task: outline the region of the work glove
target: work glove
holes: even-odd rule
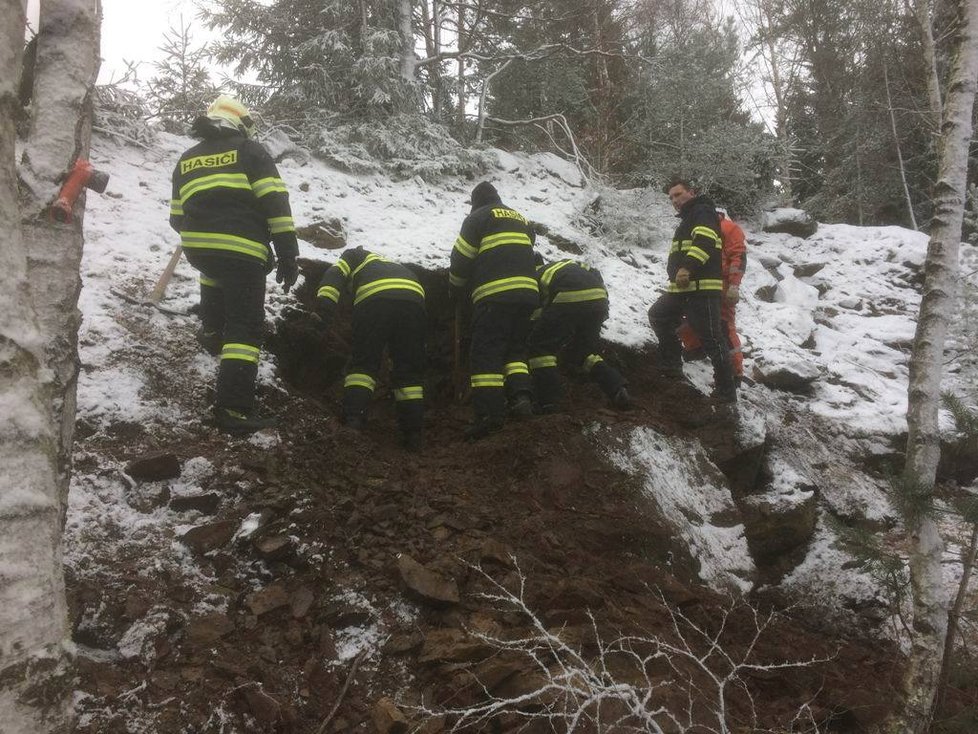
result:
[[[679,268],[676,273],[675,282],[678,287],[683,289],[689,287],[690,277],[690,271],[685,268]]]
[[[319,297],[316,301],[313,314],[315,327],[320,331],[324,332],[328,330],[332,317],[335,306],[333,302],[328,299]]]
[[[283,290],[286,294],[295,283],[298,277],[298,268],[295,259],[282,257],[279,260],[276,271],[276,282],[282,284]]]
[[[740,300],[739,289],[739,285],[730,285],[727,289],[725,295],[725,300],[732,304],[736,304]]]

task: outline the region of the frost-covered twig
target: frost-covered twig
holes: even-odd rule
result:
[[[774,612],[762,616],[750,606],[733,601],[724,611],[717,629],[711,632],[668,604],[660,592],[659,597],[672,622],[670,640],[658,635],[620,635],[606,642],[594,617],[589,611],[591,639],[587,646],[571,644],[563,638],[564,629],[549,630],[525,601],[526,577],[513,557],[518,587],[511,591],[478,566],[469,566],[487,582],[490,589],[477,595],[506,612],[515,612],[528,623],[525,633],[514,638],[470,630],[471,636],[497,652],[524,657],[522,668],[539,677],[541,682],[507,696],[496,693],[473,672],[484,700],[467,706],[441,709],[424,703],[412,708],[424,717],[448,716],[453,722],[451,732],[482,727],[502,715],[517,716],[528,724],[541,719],[560,732],[593,731],[632,731],[653,734],[696,731],[729,734],[728,720],[732,686],[740,687],[753,713],[753,701],[741,675],[751,672],[773,672],[810,666],[828,659],[815,657],[806,661],[763,662],[756,659],[756,646],[777,616]],[[733,613],[742,607],[748,609],[754,630],[746,647],[735,655],[724,647],[724,638]],[[800,707],[791,726],[811,716],[808,701]]]

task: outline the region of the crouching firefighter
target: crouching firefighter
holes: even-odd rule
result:
[[[220,353],[214,414],[219,428],[234,433],[247,433],[274,425],[273,417],[259,417],[255,409],[255,384],[264,329],[265,277],[276,264],[269,243],[270,239],[278,258],[276,279],[287,293],[297,278],[297,240],[287,190],[269,153],[253,139],[254,124],[247,109],[238,101],[222,94],[210,105],[205,116],[198,117],[191,130],[202,141],[182,154],[173,172],[170,224],[181,236],[181,244],[189,262],[200,272],[201,294],[202,343]]]
[[[425,344],[426,329],[425,292],[417,277],[406,267],[358,247],[345,250],[338,261],[324,273],[317,293],[316,308],[324,329],[329,325],[342,293],[347,289],[352,295],[352,353],[343,393],[343,423],[358,430],[365,426],[368,407],[373,395],[386,346],[393,364],[392,379],[402,446],[413,453],[423,449],[423,418],[424,406],[423,377],[426,359]]]
[[[600,332],[609,314],[608,294],[599,271],[569,259],[547,264],[537,255],[537,276],[540,287],[541,308],[534,316],[534,324],[528,340],[529,366],[533,380],[539,413],[552,413],[558,409],[562,392],[557,357],[562,351],[570,364],[579,369],[598,385],[614,407],[625,410],[631,407],[631,400],[620,373],[606,362],[599,353]]]
[[[473,189],[470,199],[471,211],[464,220],[451,253],[449,283],[454,298],[459,298],[467,291],[473,304],[470,350],[470,380],[474,420],[464,435],[470,440],[480,439],[501,429],[506,417],[508,396],[510,416],[521,417],[532,415],[532,385],[526,360],[526,340],[530,325],[530,317],[538,303],[538,285],[535,277],[533,247],[535,236],[531,225],[523,215],[503,204],[496,189],[489,182],[482,182]]]

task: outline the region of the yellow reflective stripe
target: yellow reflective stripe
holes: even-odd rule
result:
[[[410,386],[402,388],[395,389],[394,393],[396,401],[416,400],[423,399],[423,386]]]
[[[700,280],[691,280],[689,286],[685,288],[678,287],[674,282],[670,282],[668,288],[668,292],[675,293],[687,293],[706,290],[722,290],[722,280],[716,279],[702,279]]]
[[[470,244],[459,234],[454,244],[454,249],[458,251],[460,254],[469,259],[474,259],[478,253],[478,250]]]
[[[518,232],[504,232],[482,237],[479,249],[479,253],[503,245],[519,245],[532,246],[531,240],[527,234]]]
[[[535,292],[539,292],[539,287],[535,278],[519,276],[507,278],[491,281],[473,290],[472,297],[473,303],[485,297],[510,290],[526,289]]]
[[[180,196],[183,203],[195,194],[201,191],[216,188],[251,189],[251,184],[244,173],[225,173],[221,174],[214,174],[193,179],[180,187]]]
[[[546,269],[541,277],[541,281],[544,285],[549,286],[556,272],[572,263],[572,261],[566,260],[555,264]]]
[[[268,257],[268,249],[266,245],[255,241],[229,234],[198,232],[186,232],[181,232],[181,244],[186,249],[211,249],[242,253],[266,261]]]
[[[504,375],[508,377],[515,374],[529,374],[527,363],[520,361],[516,361],[505,364],[504,368]]]
[[[283,216],[281,217],[274,217],[266,219],[269,230],[272,234],[276,234],[295,231],[295,226],[293,216]]]
[[[691,234],[694,238],[697,234],[711,239],[714,242],[716,247],[720,247],[722,242],[721,237],[712,229],[706,226],[699,225],[693,228]]]
[[[354,300],[354,305],[371,296],[379,292],[389,290],[406,290],[417,294],[424,298],[425,292],[422,286],[418,283],[412,280],[397,278],[384,278],[362,286],[357,289]]]
[[[338,303],[340,296],[339,290],[333,286],[325,285],[320,288],[317,292],[317,297],[324,297],[334,302]]]
[[[357,268],[352,271],[352,275],[355,276],[367,265],[372,262],[378,261],[382,261],[385,259],[375,254],[368,254],[364,259]]]
[[[701,263],[705,263],[709,258],[709,254],[700,248],[693,245],[684,252]]]
[[[273,177],[269,177],[255,182],[251,186],[256,197],[259,198],[271,193],[288,193],[282,178]]]
[[[222,349],[221,360],[240,360],[250,362],[257,364],[259,361],[260,349],[252,345],[236,343],[225,343]]]
[[[351,373],[346,376],[344,382],[344,388],[357,387],[361,387],[372,391],[375,389],[376,381],[370,375],[362,373]]]
[[[453,273],[449,273],[449,284],[456,287],[460,287],[464,286],[468,279],[456,275]]]
[[[198,279],[200,285],[210,287],[221,288],[220,283],[216,280],[203,275],[200,275]]]
[[[184,212],[183,208],[182,201],[176,199],[172,199],[170,205],[170,214],[174,216],[183,216]]]
[[[349,265],[345,260],[341,258],[336,262],[336,266],[339,268],[344,277],[348,277],[350,274],[350,269]]]
[[[590,354],[585,360],[584,364],[586,370],[590,370],[596,365],[604,361],[600,355],[594,354]]]
[[[595,288],[570,291],[564,291],[557,294],[553,299],[553,303],[564,303],[581,302],[595,300],[603,300],[608,298],[608,293],[602,286]]]
[[[537,308],[532,312],[531,317],[531,321],[535,321],[540,319],[542,315],[542,308]]]
[[[473,374],[470,378],[470,384],[472,388],[500,388],[504,387],[504,375],[497,373],[483,373],[481,374]]]
[[[531,370],[557,367],[557,357],[554,355],[545,355],[532,358],[529,360],[528,365]]]

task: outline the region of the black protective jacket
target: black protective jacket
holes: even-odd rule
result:
[[[498,197],[493,197],[488,202],[474,201],[471,213],[465,218],[451,254],[450,285],[455,288],[464,288],[468,290],[473,303],[492,302],[538,305],[538,284],[535,275],[533,247],[535,236],[531,225],[522,214],[504,205]]]
[[[680,222],[674,234],[667,263],[667,272],[669,280],[669,292],[680,293],[722,290],[722,242],[718,215],[712,201],[704,195],[700,195],[685,203],[679,211]],[[680,288],[675,284],[676,273],[681,267],[690,271],[690,282],[688,288]]]
[[[361,247],[346,249],[336,263],[325,272],[317,292],[317,312],[327,317],[339,300],[344,289],[348,289],[352,295],[354,308],[368,299],[383,299],[409,301],[424,306],[425,292],[418,279],[409,268],[365,250]]]
[[[286,188],[271,157],[260,144],[236,132],[221,129],[200,121],[194,128],[205,138],[181,156],[172,174],[171,227],[180,233],[182,247],[190,254],[198,256],[221,255],[260,262],[269,267],[271,258],[268,241],[274,242],[275,252],[282,259],[295,258],[298,250],[295,228]]]
[[[600,271],[569,259],[550,264],[545,263],[537,267],[537,275],[540,286],[540,303],[543,308],[553,305],[576,303],[590,303],[607,305],[608,295]]]

